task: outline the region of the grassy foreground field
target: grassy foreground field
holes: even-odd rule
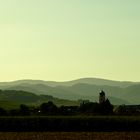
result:
[[[37,116],[26,117],[20,116],[22,117],[0,117],[0,127],[0,132],[140,132],[140,117],[138,116],[90,116],[64,116],[43,116],[45,117]]]
[[[35,132],[31,132],[23,133],[25,132],[20,133],[12,132],[6,132],[2,133],[1,131],[0,136],[0,140],[140,140],[140,132],[108,132],[89,132],[91,133],[85,132],[60,132],[62,133],[56,132],[45,132],[39,133]]]

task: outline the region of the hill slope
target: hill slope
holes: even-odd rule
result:
[[[62,105],[79,105],[79,103],[75,101],[66,100],[57,98],[52,97],[54,96],[44,95],[37,95],[33,93],[24,91],[8,90],[0,90],[0,107],[11,108],[19,107],[20,104],[35,105],[40,105],[41,103],[51,101],[55,103],[55,104],[59,106]]]
[[[37,80],[23,80],[12,82],[4,83],[0,83],[0,87],[1,89],[12,90],[23,90],[27,92],[31,92],[36,94],[37,95],[42,95],[40,94],[46,95],[50,95],[55,97],[58,98],[70,100],[86,99],[90,99],[92,101],[98,101],[98,94],[100,90],[105,90],[107,97],[109,97],[113,104],[140,104],[140,100],[139,102],[140,96],[140,86],[139,82],[135,83],[136,82],[123,82],[107,80],[94,78],[82,78],[84,79],[73,80],[75,81],[63,82],[52,82]]]

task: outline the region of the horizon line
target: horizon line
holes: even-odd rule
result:
[[[25,80],[37,81],[52,82],[68,82],[82,79],[92,79],[105,80],[109,81],[122,82],[137,82],[135,83],[140,82],[140,80],[138,81],[124,80],[117,80],[106,78],[92,77],[82,77],[80,78],[76,78],[69,80],[53,80],[39,79],[26,78],[24,79],[25,78],[21,79],[9,80],[4,81],[0,81],[0,83],[17,82],[15,81],[27,81]]]

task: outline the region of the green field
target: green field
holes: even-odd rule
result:
[[[0,126],[0,132],[116,132],[114,131],[121,132],[140,132],[140,117],[138,116],[112,116],[72,116],[46,116],[42,117],[38,116],[32,116],[30,117],[0,117]]]
[[[128,132],[130,133],[124,132],[60,132],[62,133],[56,132],[38,132],[40,133],[34,132],[30,132],[26,133],[24,132],[20,133],[14,132],[6,132],[4,133],[0,132],[0,140],[139,140],[140,138],[140,132]]]

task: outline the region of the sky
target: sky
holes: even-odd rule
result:
[[[0,0],[0,75],[0,81],[10,81],[24,79],[35,79],[61,81],[66,81],[79,78],[90,77],[102,78],[123,81],[140,81],[140,27],[139,29],[140,21],[140,0],[63,0]]]

